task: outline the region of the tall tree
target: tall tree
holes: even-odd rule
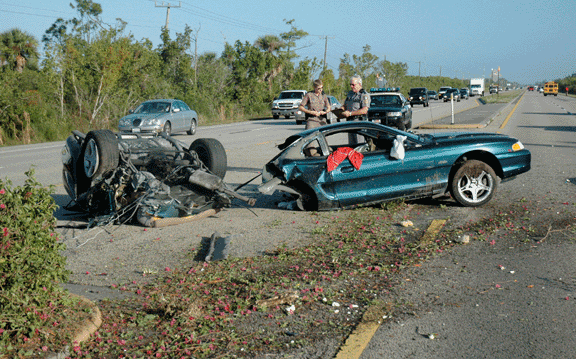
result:
[[[296,41],[305,38],[309,33],[301,29],[296,28],[294,25],[294,19],[288,20],[284,19],[286,25],[290,25],[290,30],[286,32],[280,34],[280,38],[284,41],[286,50],[286,54],[289,59],[291,59],[297,56],[293,50],[290,50],[296,46]]]
[[[285,63],[282,57],[278,56],[278,52],[283,48],[286,47],[286,42],[282,40],[276,35],[266,35],[259,38],[255,41],[254,46],[264,52],[264,57],[266,64],[266,70],[263,74],[262,80],[268,85],[268,91],[272,93],[273,84],[274,80],[283,70]]]
[[[162,42],[159,46],[158,50],[164,63],[163,69],[166,76],[176,85],[185,90],[187,88],[186,84],[192,84],[192,57],[188,52],[191,47],[191,39],[192,29],[187,25],[186,25],[183,33],[177,33],[176,40],[171,40],[168,29],[163,26],[161,36]]]
[[[38,47],[38,41],[31,35],[16,28],[7,31],[0,34],[0,65],[6,64],[11,70],[15,70],[21,73],[26,66],[31,67],[36,67],[39,56]]]
[[[361,56],[353,55],[354,67],[355,73],[359,75],[363,78],[366,78],[372,74],[375,70],[378,59],[377,56],[370,53],[371,48],[368,44],[363,47],[363,52]]]
[[[387,86],[394,87],[399,86],[402,79],[406,76],[408,69],[407,63],[397,62],[399,63],[393,63],[384,60],[379,62],[376,67],[376,71],[381,74],[384,74],[387,81]]]

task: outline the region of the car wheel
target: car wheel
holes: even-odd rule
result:
[[[196,121],[195,119],[192,119],[190,128],[187,132],[188,135],[195,135],[196,133],[197,126]]]
[[[408,122],[408,124],[406,126],[406,130],[408,130],[412,128],[412,120],[411,118]]]
[[[475,207],[480,206],[490,201],[496,191],[498,183],[497,177],[492,168],[482,161],[474,160],[469,160],[462,165],[456,172],[451,182],[451,193],[455,200],[462,205],[468,207]]]
[[[170,136],[172,133],[171,123],[170,122],[166,122],[163,128],[162,132],[164,132],[168,135]]]
[[[189,151],[194,151],[202,162],[211,173],[223,179],[227,170],[227,156],[224,147],[219,140],[211,138],[202,138],[194,141],[189,147]]]
[[[119,159],[119,155],[118,140],[115,134],[109,130],[95,130],[89,132],[85,138],[81,157],[83,166],[83,171],[77,171],[90,180],[94,180],[99,178],[118,167]]]
[[[279,115],[273,115],[273,119],[278,119],[279,117]]]

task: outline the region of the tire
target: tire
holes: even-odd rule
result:
[[[273,115],[273,119],[279,119],[279,115]]]
[[[117,168],[119,163],[119,150],[118,139],[112,131],[108,130],[95,130],[89,132],[84,140],[82,152],[80,158],[81,158],[82,170],[78,172],[78,185],[80,186],[85,177],[91,181],[97,180],[103,177],[108,173]]]
[[[211,173],[223,179],[227,170],[227,156],[224,147],[219,140],[211,138],[203,138],[195,140],[190,146],[188,150],[196,152],[199,158]]]
[[[195,135],[197,130],[197,124],[195,119],[192,119],[190,128],[187,132],[188,135]]]
[[[476,160],[469,160],[464,163],[456,172],[451,181],[450,191],[454,199],[463,206],[468,207],[478,207],[490,201],[496,192],[498,184],[498,179],[493,169],[484,162]]]
[[[412,128],[412,120],[411,118],[406,126],[406,130],[408,130]]]
[[[164,132],[168,135],[170,136],[172,134],[172,130],[171,123],[168,121],[167,121],[164,126],[162,132]]]
[[[288,119],[290,118],[290,115],[285,115],[285,118]]]

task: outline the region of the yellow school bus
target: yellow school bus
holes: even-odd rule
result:
[[[548,81],[550,82],[545,83],[544,88],[544,93],[543,91],[544,96],[551,95],[557,96],[558,94],[558,83],[557,83],[553,81]]]

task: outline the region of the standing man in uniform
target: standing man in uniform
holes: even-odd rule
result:
[[[299,107],[299,110],[305,112],[306,121],[306,125],[305,129],[309,129],[327,125],[326,114],[331,111],[330,103],[327,97],[323,92],[323,85],[322,80],[318,79],[313,82],[314,91],[306,93]],[[308,108],[304,107],[308,105]]]
[[[356,74],[350,80],[351,91],[348,93],[343,106],[344,111],[342,112],[342,116],[346,118],[347,121],[354,121],[367,120],[367,115],[370,104],[370,96],[362,87],[362,78]],[[356,134],[349,134],[349,142],[351,145],[359,143]]]

